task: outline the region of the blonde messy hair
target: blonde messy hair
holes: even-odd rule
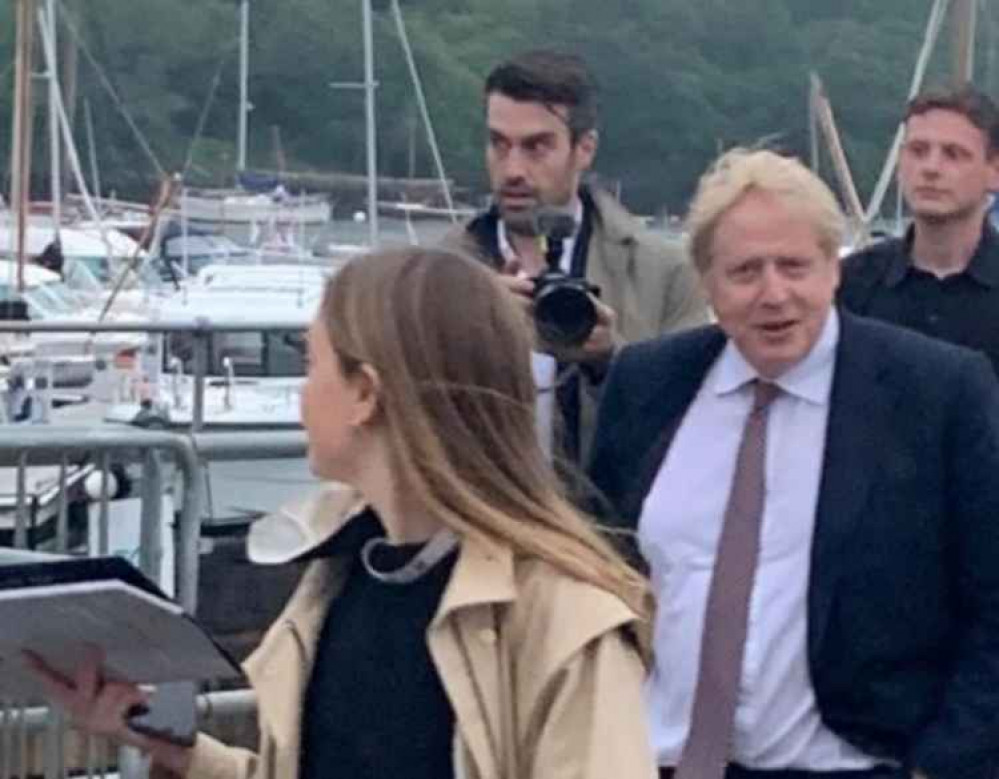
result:
[[[722,155],[701,178],[686,219],[686,228],[690,237],[690,251],[694,264],[701,273],[707,272],[711,262],[711,247],[715,230],[724,214],[752,191],[763,192],[800,211],[814,227],[821,247],[829,258],[837,256],[845,229],[845,219],[834,195],[826,184],[796,159],[782,156],[772,151],[735,148]]]
[[[530,364],[532,333],[526,316],[492,271],[472,261],[443,251],[419,248],[375,252],[350,262],[328,285],[319,315],[347,375],[368,363],[380,376],[378,423],[386,432],[396,486],[460,535],[511,548],[515,554],[541,559],[563,572],[614,594],[638,613],[645,613],[646,580],[625,564],[589,521],[570,504],[539,444],[535,424],[535,387]]]

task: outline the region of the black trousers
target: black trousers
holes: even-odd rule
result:
[[[736,764],[730,764],[726,770],[725,779],[911,779],[908,770],[886,766],[880,766],[869,769],[838,771],[811,771],[796,769],[749,769]],[[659,769],[659,779],[673,779],[674,769],[663,767]]]

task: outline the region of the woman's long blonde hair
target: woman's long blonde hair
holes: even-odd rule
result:
[[[372,253],[353,260],[329,282],[319,315],[347,375],[368,363],[380,376],[378,423],[385,427],[396,485],[461,536],[510,547],[516,554],[542,559],[565,573],[617,595],[638,614],[646,614],[646,581],[623,561],[596,529],[567,499],[537,437],[535,422],[535,388],[530,361],[532,334],[526,315],[492,270],[459,256],[440,250],[410,248]]]

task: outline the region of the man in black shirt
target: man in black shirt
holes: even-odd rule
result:
[[[999,108],[986,96],[967,86],[956,90],[931,92],[917,97],[908,104],[898,176],[902,194],[913,215],[913,224],[904,237],[882,241],[845,259],[839,296],[841,304],[848,310],[900,325],[986,353],[999,374],[999,234],[986,217],[991,191],[999,190]]]

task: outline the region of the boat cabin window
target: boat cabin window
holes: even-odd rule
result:
[[[104,283],[110,283],[110,271],[105,279],[100,282],[91,269],[90,264],[77,257],[73,257],[66,260],[63,270],[63,278],[67,285],[78,294],[91,298],[99,296],[104,292]]]
[[[86,256],[78,255],[71,258],[73,262],[66,262],[69,266],[74,268],[73,272],[79,275],[86,272],[100,286],[110,285],[113,275],[111,265],[107,257],[101,256]],[[67,275],[65,269],[63,275]]]
[[[304,376],[306,372],[304,345],[304,333],[298,331],[236,332],[214,333],[208,337],[208,375],[225,375],[224,361],[227,357],[231,360],[236,376],[259,377],[291,377]],[[173,333],[168,336],[164,370],[170,370],[170,358],[175,357],[180,359],[185,374],[194,374],[194,335],[189,333]]]
[[[27,303],[33,318],[56,318],[70,316],[79,312],[82,303],[75,294],[65,283],[60,281],[44,283],[27,289],[23,292],[23,298]]]

